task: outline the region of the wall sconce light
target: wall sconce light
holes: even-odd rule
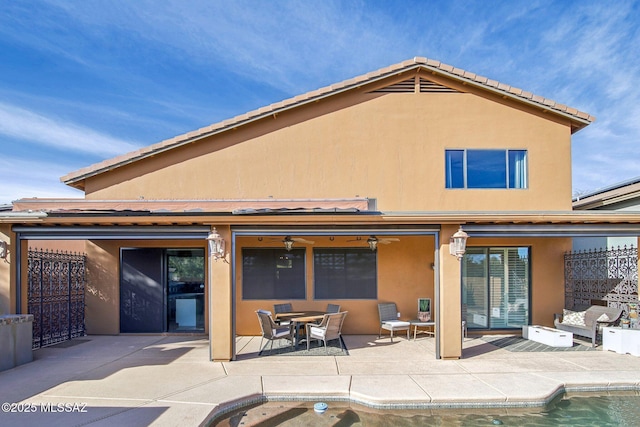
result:
[[[293,239],[289,236],[286,236],[282,241],[287,251],[291,251],[292,248],[294,243]]]
[[[8,246],[6,241],[0,241],[0,259],[6,259],[8,255]]]
[[[457,260],[461,260],[464,255],[466,251],[466,243],[469,236],[463,230],[461,225],[459,229],[450,239],[450,254],[456,256]]]
[[[225,255],[225,243],[224,239],[217,231],[214,226],[206,239],[208,242],[209,251],[209,255],[215,260],[223,259]]]
[[[370,236],[367,241],[368,244],[370,249],[375,252],[377,248],[378,243],[378,239],[374,236]]]

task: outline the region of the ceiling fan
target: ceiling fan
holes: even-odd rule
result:
[[[305,244],[314,244],[315,242],[303,238],[297,237],[285,236],[285,238],[281,240],[278,238],[273,238],[270,240],[277,240],[281,241],[284,245],[286,250],[289,251],[293,248],[293,245],[295,242]]]
[[[371,235],[366,241],[372,251],[376,251],[378,244],[389,244],[393,242],[397,242],[401,240],[398,238],[378,238],[374,235]],[[350,241],[362,241],[362,239],[359,235],[355,240],[347,240]]]

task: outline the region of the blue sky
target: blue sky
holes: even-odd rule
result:
[[[595,116],[597,121],[573,136],[573,194],[587,192],[639,176],[640,92],[640,3],[628,1],[276,1],[50,0],[28,1],[0,1],[0,204],[24,197],[82,197],[82,193],[59,183],[62,175],[104,160],[305,92],[419,56],[435,59],[566,104]]]

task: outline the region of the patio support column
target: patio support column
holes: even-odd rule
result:
[[[450,238],[458,229],[459,225],[442,225],[441,232],[439,266],[440,278],[439,283],[440,305],[437,314],[439,323],[438,327],[440,330],[440,346],[442,359],[459,359],[462,355],[461,304],[461,267],[460,262],[456,257],[449,254],[449,242]]]
[[[15,299],[15,289],[13,289],[11,285],[12,281],[12,273],[11,254],[14,250],[12,245],[15,235],[12,233],[10,224],[2,224],[0,227],[0,240],[7,242],[7,248],[8,254],[6,259],[0,259],[0,315],[7,314],[11,314],[15,313],[16,304]]]
[[[208,254],[207,261],[209,266],[208,271],[208,291],[209,339],[211,361],[230,361],[233,356],[233,339],[234,339],[232,318],[233,308],[232,273],[230,260],[232,248],[230,226],[216,225],[217,232],[225,239],[227,253],[224,260],[213,260]]]

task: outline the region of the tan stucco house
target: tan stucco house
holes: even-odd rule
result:
[[[1,238],[9,244],[9,262],[0,264],[0,311],[25,312],[27,247],[30,241],[83,241],[87,255],[86,329],[89,334],[202,332],[209,334],[212,360],[232,360],[235,356],[235,336],[260,334],[255,310],[286,301],[301,309],[324,309],[328,303],[340,304],[348,313],[344,334],[378,334],[378,302],[395,302],[403,319],[415,318],[418,297],[432,298],[436,328],[436,358],[460,358],[463,315],[470,332],[519,331],[524,324],[553,324],[553,313],[563,310],[563,255],[576,235],[600,235],[612,229],[637,236],[640,225],[638,212],[573,211],[571,193],[571,136],[595,120],[588,114],[522,90],[427,58],[416,58],[295,97],[82,169],[62,177],[63,182],[85,192],[84,199],[25,199],[14,202],[12,211],[0,213]],[[213,226],[226,242],[225,259],[209,259],[206,239]],[[450,237],[461,227],[469,236],[465,255],[460,261],[449,253]],[[373,251],[368,244],[372,239],[379,243]]]

